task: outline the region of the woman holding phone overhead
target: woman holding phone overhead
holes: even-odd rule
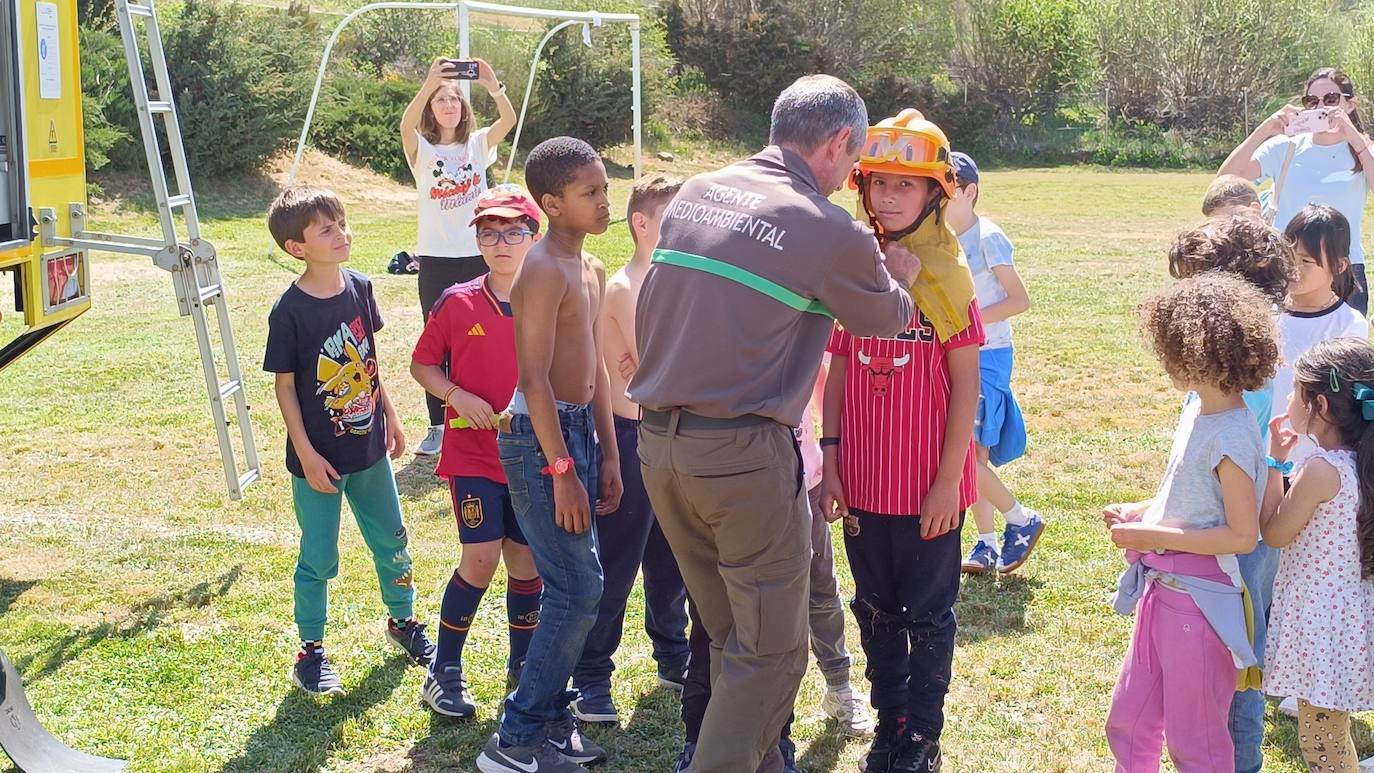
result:
[[[1350,258],[1358,286],[1347,302],[1367,317],[1368,300],[1361,232],[1361,222],[1366,200],[1374,181],[1374,151],[1362,123],[1353,84],[1348,75],[1333,68],[1320,68],[1308,78],[1301,99],[1302,107],[1287,105],[1260,124],[1229,156],[1217,174],[1232,174],[1258,181],[1275,181],[1266,212],[1276,228],[1283,230],[1297,213],[1309,204],[1324,204],[1339,210],[1351,224]]]
[[[416,95],[405,110],[400,123],[401,142],[416,184],[418,196],[418,232],[416,246],[419,265],[418,285],[423,317],[427,320],[431,308],[447,287],[479,277],[487,271],[470,224],[476,201],[487,186],[485,171],[495,160],[498,146],[517,121],[515,110],[491,67],[485,61],[436,58]],[[495,101],[499,117],[490,127],[478,128],[470,105],[460,87],[465,80],[484,88]],[[414,452],[431,456],[440,452],[445,408],[439,399],[426,394],[430,430]]]

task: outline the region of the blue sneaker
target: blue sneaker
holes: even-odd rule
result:
[[[308,647],[297,652],[296,659],[290,673],[291,681],[302,690],[313,696],[324,696],[343,695],[345,691],[337,674],[332,667],[322,648]]]
[[[1045,530],[1046,522],[1038,513],[1028,508],[1024,508],[1029,517],[1028,523],[1020,526],[1008,525],[1004,531],[1003,544],[1000,559],[997,563],[997,570],[1003,573],[1010,573],[1024,564]]]
[[[584,722],[595,723],[617,724],[619,720],[618,711],[611,697],[609,684],[596,684],[580,688],[578,698],[571,703],[569,708],[574,717]]]
[[[999,564],[999,555],[996,549],[979,539],[971,550],[968,556],[962,563],[962,571],[966,574],[983,574],[994,570]]]
[[[416,621],[414,616],[405,621],[388,620],[386,631],[386,640],[402,651],[411,665],[428,668],[432,665],[436,647],[425,633],[426,626]]]
[[[694,756],[696,742],[686,741],[673,769],[673,773],[684,773],[690,765]]]

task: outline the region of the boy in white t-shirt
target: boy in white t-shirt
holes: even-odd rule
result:
[[[1011,572],[1023,565],[1044,531],[1045,522],[1038,513],[1020,504],[993,469],[1024,454],[1026,433],[1021,411],[1010,388],[1013,359],[1012,333],[1009,319],[1031,307],[1027,290],[1012,261],[1012,244],[997,224],[975,212],[979,189],[979,171],[969,155],[956,151],[950,155],[956,174],[956,193],[946,209],[949,225],[956,233],[974,280],[975,290],[984,325],[986,340],[980,350],[981,395],[974,427],[978,458],[977,472],[978,498],[972,508],[979,536],[963,564],[964,573]],[[1007,524],[999,542],[995,531],[994,509],[1001,511]]]

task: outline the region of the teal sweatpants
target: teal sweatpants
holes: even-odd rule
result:
[[[338,493],[324,494],[313,490],[304,478],[292,476],[293,501],[301,533],[299,558],[294,577],[294,616],[302,641],[315,641],[323,639],[327,616],[327,582],[337,576],[339,561],[338,546],[342,501],[346,496],[365,543],[372,554],[380,585],[381,597],[391,616],[401,621],[412,615],[415,595],[411,574],[412,562],[407,550],[408,539],[390,461],[386,456],[367,470],[344,475],[334,483]]]

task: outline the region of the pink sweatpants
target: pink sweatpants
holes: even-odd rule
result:
[[[1163,743],[1166,739],[1170,756],[1179,773],[1234,773],[1234,749],[1228,726],[1228,712],[1236,689],[1237,673],[1232,656],[1188,594],[1150,585],[1139,605],[1135,630],[1112,700],[1106,728],[1108,742],[1117,763],[1116,773],[1155,773],[1159,770]]]

